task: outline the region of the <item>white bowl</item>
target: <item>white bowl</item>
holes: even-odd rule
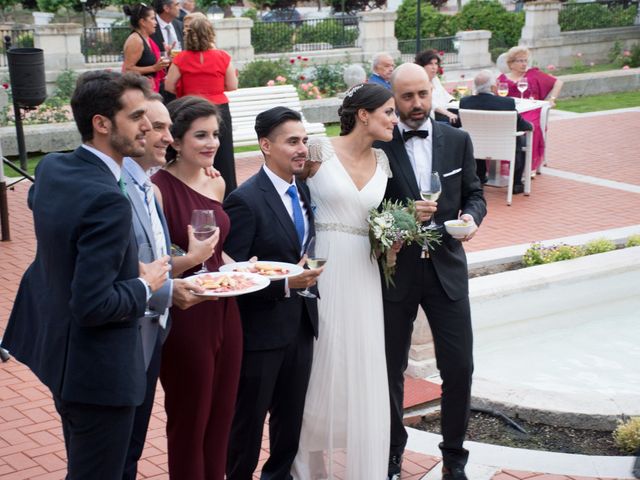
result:
[[[459,219],[455,219],[453,220],[449,220],[444,222],[445,228],[450,235],[455,238],[463,238],[470,234],[474,229],[474,222],[465,222]]]

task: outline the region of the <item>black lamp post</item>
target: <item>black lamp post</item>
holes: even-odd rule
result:
[[[82,4],[83,27],[83,37],[82,35],[83,41],[82,50],[85,58],[85,62],[87,62],[87,56],[88,52],[87,43],[87,36],[86,27],[87,29],[86,20],[86,6],[87,0],[80,0],[81,6]]]
[[[416,54],[420,52],[421,48],[421,0],[417,0],[416,19]]]

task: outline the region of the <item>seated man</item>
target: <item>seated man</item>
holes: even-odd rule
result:
[[[390,90],[391,86],[390,79],[395,67],[394,59],[386,52],[382,52],[377,54],[373,57],[372,64],[372,73],[368,79],[368,83],[375,83],[381,85]]]
[[[511,97],[501,97],[496,95],[497,90],[495,74],[488,70],[482,70],[474,77],[475,95],[463,97],[460,101],[460,109],[467,109],[501,111],[516,111],[515,100]],[[523,193],[524,189],[522,181],[525,159],[525,153],[522,148],[525,146],[525,141],[524,136],[518,136],[516,142],[516,152],[513,193],[518,194]],[[476,160],[477,169],[477,173],[483,184],[487,181],[485,160]],[[517,115],[517,131],[530,131],[534,128],[530,123],[521,118],[520,114]]]

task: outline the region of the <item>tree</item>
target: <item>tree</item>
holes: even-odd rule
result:
[[[5,15],[7,9],[9,9],[14,6],[17,2],[17,0],[0,0],[0,20],[4,22],[6,20]]]
[[[344,11],[350,14],[354,14],[360,11],[370,10],[371,9],[380,8],[386,4],[386,0],[330,0],[329,2],[332,7],[333,11],[338,12],[342,12],[344,4]]]

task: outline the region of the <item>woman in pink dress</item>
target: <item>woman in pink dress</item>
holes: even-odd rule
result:
[[[528,68],[530,53],[526,47],[514,46],[506,53],[506,61],[509,71],[500,75],[497,82],[506,82],[509,87],[508,95],[517,98],[521,98],[521,93],[517,87],[518,81],[523,78],[527,79],[528,85],[522,96],[527,99],[544,100],[548,101],[551,107],[555,107],[555,101],[558,96],[563,84],[562,80],[541,71],[537,68]],[[532,164],[532,172],[538,170],[544,159],[545,141],[541,126],[541,109],[536,109],[521,114],[522,118],[533,124],[534,128],[533,135]]]

